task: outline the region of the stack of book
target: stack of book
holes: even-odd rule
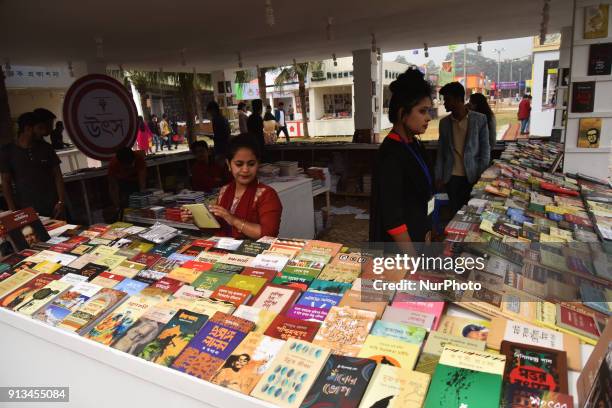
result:
[[[279,175],[282,177],[290,177],[297,176],[298,174],[298,162],[294,161],[279,161],[274,163],[275,165],[279,167],[280,171]]]

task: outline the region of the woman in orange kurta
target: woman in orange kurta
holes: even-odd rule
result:
[[[216,235],[226,236],[241,239],[251,239],[256,240],[264,236],[278,237],[282,212],[282,205],[276,191],[272,188],[257,181],[257,174],[260,157],[259,147],[254,137],[249,134],[242,134],[231,139],[229,143],[226,163],[232,175],[234,180],[221,188],[216,205],[212,205],[208,208],[220,221],[221,231],[215,231]]]

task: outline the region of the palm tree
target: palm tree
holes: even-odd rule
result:
[[[134,86],[138,92],[140,97],[140,101],[145,121],[150,121],[150,112],[147,108],[147,92],[154,87],[158,87],[163,80],[158,72],[129,70],[123,73]]]
[[[297,63],[294,59],[293,65],[283,67],[275,80],[275,85],[282,89],[283,84],[292,81],[298,80],[298,92],[302,113],[302,120],[305,137],[309,137],[307,112],[306,107],[306,95],[305,80],[309,70],[312,71],[320,70],[322,65],[321,61]]]
[[[13,140],[12,124],[10,111],[10,107],[8,101],[8,96],[6,87],[5,82],[5,77],[2,66],[0,69],[0,145],[7,144]]]

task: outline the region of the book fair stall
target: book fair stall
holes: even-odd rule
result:
[[[18,250],[0,262],[0,321],[2,325],[2,360],[9,363],[13,378],[53,378],[56,386],[72,386],[71,400],[80,400],[120,382],[134,390],[125,401],[176,400],[187,406],[339,406],[452,407],[458,401],[468,407],[529,406],[537,400],[566,408],[609,400],[612,328],[607,322],[610,314],[610,228],[612,191],[608,183],[578,174],[550,173],[561,150],[559,143],[526,141],[511,144],[481,177],[469,202],[446,227],[446,240],[441,244],[444,260],[463,258],[449,270],[391,268],[381,272],[383,253],[373,248],[348,248],[340,242],[265,237],[256,241],[207,236],[161,223],[146,227],[129,222],[85,226],[38,218],[31,209],[1,216],[4,238]],[[38,361],[26,367],[19,361],[34,352]],[[378,292],[377,280],[397,285]],[[411,291],[409,282],[429,282]]]

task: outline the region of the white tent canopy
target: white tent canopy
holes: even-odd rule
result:
[[[295,58],[299,61],[329,58],[333,52],[339,57],[350,55],[352,50],[372,47],[372,33],[383,52],[420,48],[426,43],[431,47],[454,43],[475,42],[479,35],[483,41],[538,35],[542,19],[543,0],[325,0],[297,1],[271,0],[275,25],[269,26],[266,22],[266,0],[222,2],[199,0],[107,0],[103,1],[83,0],[0,0],[0,59],[17,64],[53,64],[84,60],[94,61],[99,55],[108,65],[151,70],[190,71],[194,68],[201,72],[237,67],[239,52],[244,66],[287,64]],[[551,0],[548,33],[572,24],[572,2],[568,0]],[[328,39],[327,24],[332,16],[332,40]]]

